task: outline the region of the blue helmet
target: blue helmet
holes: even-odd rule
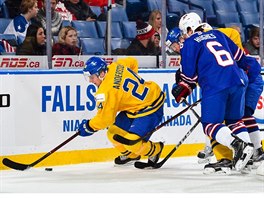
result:
[[[107,69],[107,64],[102,58],[96,57],[95,56],[90,58],[86,61],[85,66],[85,68],[83,70],[84,75],[86,76],[90,76],[94,74],[99,75],[101,71],[106,71]]]
[[[166,45],[169,46],[173,43],[177,42],[177,44],[180,40],[179,39],[181,35],[181,32],[179,28],[177,27],[173,28],[167,35],[166,41]]]

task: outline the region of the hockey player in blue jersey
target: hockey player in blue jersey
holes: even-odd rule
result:
[[[181,33],[179,28],[177,27],[173,28],[167,35],[165,45],[166,43],[166,53],[169,55],[180,55],[180,47],[182,42],[184,41],[182,37],[181,38]]]
[[[254,153],[251,160],[249,161],[247,165],[253,165],[252,168],[258,168],[263,161],[264,159],[264,154],[262,146],[259,128],[253,115],[255,111],[257,104],[263,90],[263,82],[261,74],[257,75],[250,75],[252,71],[247,71],[249,84],[248,84],[245,95],[245,106],[244,115],[242,119],[246,127],[249,134],[250,139],[254,146]],[[213,145],[213,151],[217,158],[217,162],[205,165],[204,170],[204,174],[210,174],[214,172],[223,172],[227,174],[232,167],[232,162],[231,164],[232,156],[232,151],[225,147],[221,146],[215,141],[211,140],[211,144]],[[256,71],[260,71],[261,66],[260,65],[255,58],[251,57],[246,57],[248,65]],[[251,169],[250,166],[247,166],[246,172]]]
[[[229,38],[219,31],[213,30],[203,32],[201,20],[197,14],[193,13],[185,14],[180,20],[179,26],[183,34],[189,37],[185,41],[181,53],[181,72],[178,76],[177,86],[173,88],[172,93],[178,103],[188,96],[196,86],[197,81],[201,89],[202,93],[201,112],[201,116],[204,133],[218,142],[234,150],[234,167],[239,171],[243,169],[253,154],[253,145],[250,140],[247,130],[244,124],[241,120],[244,112],[245,100],[245,90],[247,82],[236,62],[240,62],[240,66],[246,69],[245,58],[242,50],[237,47]],[[222,124],[224,120],[226,124]]]

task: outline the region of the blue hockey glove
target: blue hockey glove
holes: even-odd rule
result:
[[[84,120],[83,120],[79,127],[80,136],[84,137],[89,136],[91,136],[95,131],[96,133],[96,131],[92,129],[89,125],[89,119],[88,121]]]
[[[177,103],[181,103],[183,99],[184,99],[192,92],[192,88],[186,83],[182,81],[180,82],[174,87],[173,87],[172,91],[172,95],[174,96]]]

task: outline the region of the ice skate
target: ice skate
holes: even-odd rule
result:
[[[240,172],[244,174],[246,174],[250,173],[252,169],[253,163],[252,156],[251,159],[247,162],[246,166],[242,169],[241,170]]]
[[[242,140],[235,135],[233,133],[232,135],[235,139],[232,141],[231,146],[233,147],[234,151],[234,161],[233,159],[235,169],[238,171],[240,171],[245,167],[252,156],[253,154],[254,149],[252,143],[247,143]]]
[[[215,173],[219,174],[223,174],[230,175],[231,174],[231,170],[233,165],[232,161],[227,159],[221,159],[221,160],[215,163],[210,163],[206,165],[205,165],[203,173],[206,174],[215,174]]]
[[[143,169],[150,169],[155,168],[155,166],[157,163],[159,159],[163,149],[164,145],[164,143],[160,142],[159,141],[160,147],[160,151],[154,156],[152,156],[148,158],[148,162],[143,162],[139,161],[134,163],[134,165],[136,168]]]
[[[211,147],[209,146],[205,146],[204,150],[200,151],[197,155],[198,159],[198,163],[201,164],[208,163],[210,162],[212,157],[214,154]]]
[[[149,157],[148,160],[148,164],[152,165],[157,163],[159,159],[164,146],[165,145],[161,142],[159,142],[160,146],[160,152],[154,156]]]
[[[121,156],[116,157],[114,161],[115,164],[118,165],[130,165],[134,163],[135,161],[140,160],[141,156],[139,156],[135,158],[130,158],[124,155],[119,155]]]
[[[264,152],[262,147],[261,147],[257,149],[256,149],[253,155],[253,162],[259,162],[264,160]]]
[[[264,152],[262,147],[259,148],[255,150],[252,158],[253,162],[252,168],[255,169],[257,169],[260,165],[262,161],[263,163],[264,159]]]
[[[263,159],[260,163],[260,164],[256,171],[256,174],[260,176],[264,176],[264,161]]]

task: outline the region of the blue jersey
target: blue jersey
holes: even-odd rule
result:
[[[240,85],[245,85],[244,79],[241,73],[241,71],[236,62],[241,60],[244,56],[244,52],[230,39],[224,34],[217,30],[211,30],[206,32],[197,32],[192,35],[187,39],[185,41],[182,49],[181,50],[181,59],[182,73],[184,78],[190,81],[194,81],[198,80],[199,85],[201,88],[203,97],[212,95],[222,90],[233,86]]]
[[[243,56],[243,58],[242,58],[237,62],[239,67],[240,67],[245,71],[246,71],[248,77],[249,83],[255,82],[256,78],[260,78],[258,77],[261,71],[261,65],[257,62],[256,58],[248,56]]]

